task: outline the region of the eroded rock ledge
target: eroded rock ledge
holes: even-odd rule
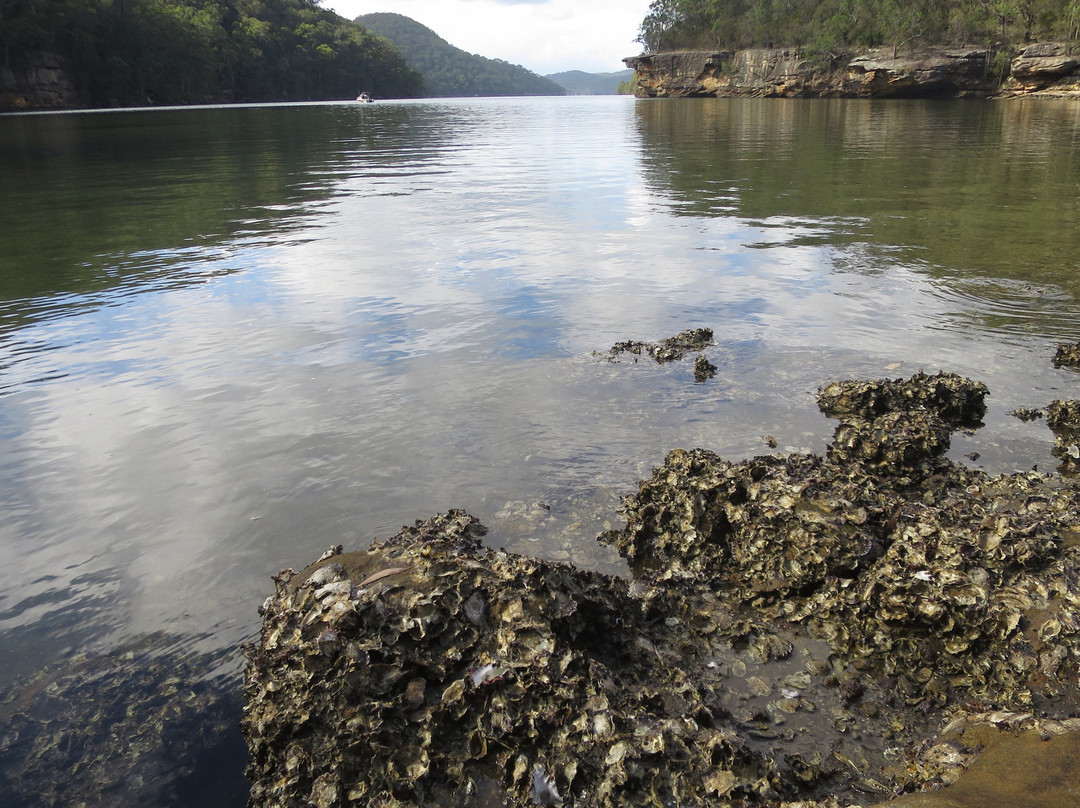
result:
[[[891,48],[875,49],[846,58],[811,58],[796,48],[669,52],[626,58],[623,63],[637,71],[637,96],[642,97],[690,97],[715,96],[896,98],[901,97],[949,97],[953,98],[1033,95],[1080,98],[1080,54],[1073,54],[1066,43],[1036,43],[1025,48],[1011,63],[1009,74],[1002,83],[990,71],[994,53],[984,48],[935,48],[898,56]]]
[[[483,526],[461,510],[434,517],[360,552],[330,551],[302,572],[283,571],[263,608],[262,639],[246,648],[243,731],[251,753],[251,808],[292,805],[441,806],[830,806],[866,804],[955,781],[989,738],[1022,732],[1069,741],[1034,749],[1061,752],[1053,774],[1073,789],[1080,708],[1080,490],[1067,478],[1031,473],[993,477],[946,459],[950,431],[979,424],[986,387],[948,373],[907,380],[831,384],[818,393],[821,409],[842,421],[826,454],[771,455],[734,463],[703,450],[675,450],[625,504],[626,527],[599,537],[621,549],[634,570],[631,582],[483,547]]]

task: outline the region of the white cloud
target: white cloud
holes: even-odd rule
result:
[[[634,42],[639,26],[649,7],[649,0],[591,0],[587,4],[577,0],[399,0],[390,7],[384,0],[326,0],[325,6],[348,18],[379,12],[399,13],[425,25],[451,44],[469,52],[521,65],[542,75],[574,69],[590,72],[612,72],[624,69],[622,58],[640,53],[640,46]]]

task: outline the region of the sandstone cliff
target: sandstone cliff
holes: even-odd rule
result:
[[[32,54],[26,67],[11,69],[0,66],[0,112],[25,109],[60,109],[78,106],[78,97],[70,73],[62,57],[52,53],[39,52]]]
[[[1011,64],[1009,77],[1002,86],[1002,95],[1008,97],[1033,94],[1043,96],[1080,98],[1080,53],[1069,53],[1069,47],[1063,43],[1036,43],[1026,48]]]
[[[1080,55],[1071,54],[1064,43],[1039,43],[1028,47],[1013,61],[1004,84],[998,81],[991,69],[995,53],[982,48],[940,48],[897,56],[891,48],[874,49],[847,59],[809,59],[796,48],[669,52],[628,58],[623,61],[637,72],[638,97],[694,97],[713,96],[894,98],[899,97],[929,97],[962,98],[1040,94],[1080,98]]]

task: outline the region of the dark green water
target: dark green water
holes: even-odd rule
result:
[[[1011,418],[1007,411],[1080,396],[1080,375],[1050,365],[1055,343],[1080,338],[1080,106],[1066,102],[640,101],[624,98],[563,98],[221,108],[0,117],[0,584],[0,687],[81,650],[96,653],[165,630],[179,653],[232,648],[258,630],[257,610],[277,569],[302,567],[334,543],[358,549],[412,521],[457,505],[481,517],[493,545],[615,571],[621,565],[592,538],[616,517],[617,501],[673,447],[705,446],[733,459],[769,451],[762,436],[775,435],[781,450],[823,450],[833,427],[814,407],[813,392],[828,380],[950,370],[985,381],[992,393],[985,428],[954,440],[953,456],[994,472],[1054,467],[1048,429]],[[715,329],[717,378],[695,385],[690,364],[609,363],[591,354],[624,339],[654,340],[702,325]]]

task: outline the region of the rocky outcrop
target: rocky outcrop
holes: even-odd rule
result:
[[[844,87],[852,91],[848,94],[862,97],[986,97],[996,92],[999,84],[989,74],[990,52],[985,49],[948,49],[928,51],[898,57],[890,47],[858,55],[847,64],[843,78]]]
[[[1064,43],[1036,43],[1023,50],[1013,61],[1010,68],[1010,75],[1002,87],[1002,94],[1008,97],[1027,95],[1080,98],[1080,53],[1070,51],[1070,46]]]
[[[0,66],[0,111],[15,111],[25,109],[58,109],[78,106],[77,92],[68,69],[61,56],[44,51],[31,54],[26,67],[10,69]]]
[[[625,59],[624,63],[637,72],[637,96],[642,97],[764,96],[799,97],[826,95],[831,82],[808,62],[800,58],[797,51],[786,49],[760,49],[740,51],[689,51],[653,54]]]
[[[943,97],[948,98],[991,97],[1003,90],[1005,94],[1080,95],[1080,56],[1070,55],[1066,44],[1043,43],[1027,47],[1013,63],[1010,77],[1002,86],[991,71],[994,54],[983,48],[936,48],[898,56],[893,48],[873,49],[848,59],[810,58],[796,48],[669,52],[628,58],[623,62],[637,71],[638,97],[716,97],[745,96],[802,98],[811,97],[895,98],[908,97]]]
[[[1050,807],[1080,786],[1074,760],[1080,745],[1080,680],[1080,489],[1067,479],[1032,472],[992,477],[946,458],[951,430],[976,428],[984,415],[985,386],[951,374],[917,375],[907,380],[835,383],[819,390],[819,409],[841,422],[826,455],[778,454],[731,463],[706,450],[676,450],[624,503],[625,527],[599,537],[623,553],[634,576],[630,581],[491,549],[477,520],[461,510],[439,515],[357,553],[334,547],[304,571],[279,573],[276,592],[263,604],[261,638],[247,647],[242,728],[250,750],[251,808],[364,805],[370,808],[567,805],[606,808],[652,805],[837,808],[954,782],[997,734],[1018,741],[1000,752],[1014,768],[988,761],[984,782],[1018,781],[1020,769],[1041,772],[1025,789],[1049,795],[1024,804]]]

